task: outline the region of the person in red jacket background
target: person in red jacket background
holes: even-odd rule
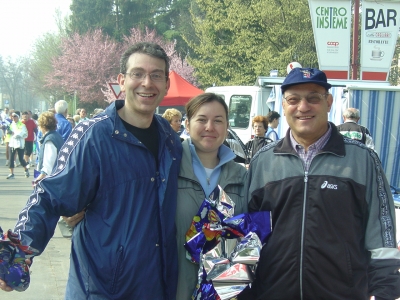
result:
[[[24,155],[24,159],[28,165],[34,164],[30,161],[30,157],[33,151],[33,144],[35,139],[35,135],[37,135],[37,126],[34,120],[33,119],[32,120],[28,111],[24,111],[22,114],[22,121],[25,125],[27,129],[28,133],[28,135],[25,141]]]

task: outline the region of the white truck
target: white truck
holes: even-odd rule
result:
[[[367,127],[370,131],[374,140],[376,151],[381,159],[383,167],[390,183],[394,187],[400,188],[400,88],[391,86],[388,82],[343,80],[328,80],[332,85],[330,92],[333,96],[334,101],[328,119],[336,125],[343,123],[342,112],[344,108],[353,107],[360,109],[361,118],[359,123]],[[265,115],[271,110],[277,111],[281,115],[280,124],[277,130],[279,137],[284,137],[288,126],[282,112],[282,98],[280,86],[285,77],[267,77],[259,76],[254,86],[228,86],[210,87],[205,91],[216,93],[224,98],[229,108],[229,122],[231,127],[245,144],[252,136],[251,119],[257,115]]]

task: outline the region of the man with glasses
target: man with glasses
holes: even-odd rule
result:
[[[177,254],[175,232],[175,216],[179,167],[182,154],[182,146],[179,138],[165,119],[155,114],[156,109],[169,89],[169,58],[161,46],[151,43],[138,43],[126,50],[121,59],[118,79],[121,89],[126,95],[126,100],[117,100],[95,118],[79,123],[73,130],[58,154],[56,170],[38,183],[25,208],[21,212],[15,229],[22,239],[22,243],[42,251],[53,234],[59,216],[72,216],[85,209],[84,219],[74,228],[72,240],[71,261],[65,299],[175,299],[177,280]],[[3,290],[11,290],[1,281],[0,286]]]
[[[246,299],[367,299],[371,296],[381,299],[394,299],[400,296],[400,253],[396,248],[395,211],[390,188],[379,160],[374,151],[341,135],[333,123],[328,122],[328,116],[333,100],[325,73],[317,69],[305,68],[296,68],[289,73],[281,86],[283,97],[283,111],[290,128],[283,139],[276,144],[264,147],[252,160],[246,185],[248,191],[249,211],[271,211],[273,223],[271,237],[262,250],[255,281]]]

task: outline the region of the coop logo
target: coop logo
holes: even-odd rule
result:
[[[321,189],[325,189],[325,188],[337,190],[337,185],[333,184],[329,184],[328,181],[324,181],[322,185],[321,184]]]
[[[339,46],[339,42],[329,41],[327,43],[328,46],[337,47]]]

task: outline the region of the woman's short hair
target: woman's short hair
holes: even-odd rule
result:
[[[268,129],[268,123],[267,118],[261,115],[257,115],[259,116],[255,116],[252,120],[252,128],[254,125],[254,123],[258,122],[263,124],[264,128],[264,129]]]
[[[203,93],[193,98],[187,103],[185,107],[187,119],[189,122],[192,117],[193,117],[203,104],[207,103],[214,102],[214,101],[220,103],[224,108],[226,115],[226,119],[229,124],[228,113],[228,109],[227,105],[222,97],[216,94],[212,93]]]
[[[43,128],[49,131],[51,131],[56,130],[57,126],[57,121],[54,114],[51,112],[43,112],[38,118],[38,125]]]
[[[162,116],[164,118],[170,123],[171,123],[173,117],[177,116],[181,119],[182,119],[182,115],[180,111],[174,108],[170,108],[172,109],[167,109]]]

